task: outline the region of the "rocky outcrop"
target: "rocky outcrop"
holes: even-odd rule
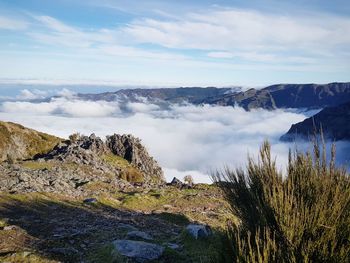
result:
[[[70,140],[64,141],[57,145],[49,152],[43,155],[37,157],[38,160],[42,159],[46,161],[51,160],[56,160],[64,162],[69,162],[79,164],[85,164],[93,166],[96,168],[101,168],[106,165],[101,157],[105,154],[109,152],[109,150],[101,139],[93,134],[89,136],[84,136],[77,134],[72,135]]]
[[[324,109],[318,113],[311,117],[306,119],[303,121],[292,125],[288,132],[280,138],[283,141],[293,141],[299,139],[310,139],[310,136],[313,136],[315,132],[319,133],[321,129],[325,138],[328,139],[337,141],[338,140],[350,140],[350,102],[334,107],[329,107]]]
[[[112,151],[112,153],[123,158],[140,170],[140,171],[144,173],[146,180],[153,181],[153,180],[160,181],[158,180],[164,181],[164,176],[162,170],[156,161],[150,156],[145,148],[141,143],[141,140],[131,135],[121,135],[115,134],[111,136],[107,136],[106,144],[108,148]]]
[[[83,136],[78,134],[70,135],[70,140],[62,141],[57,144],[54,148],[43,154],[37,154],[34,159],[28,160],[18,161],[14,163],[6,162],[0,165],[0,191],[13,192],[48,192],[63,193],[71,195],[89,195],[94,192],[99,192],[120,190],[126,187],[131,187],[136,184],[140,186],[147,187],[163,185],[164,181],[162,170],[155,160],[150,156],[140,140],[130,135],[118,135],[108,136],[106,142],[93,134],[89,136]]]
[[[63,139],[57,137],[43,133],[21,126],[21,125],[9,122],[4,122],[0,121],[0,162],[10,159],[15,160],[19,159],[20,160],[29,158],[33,158],[35,155],[45,153],[50,150],[58,143]]]
[[[71,196],[86,196],[106,192],[121,190],[132,186],[128,181],[120,180],[117,169],[114,173],[103,171],[88,165],[75,165],[71,163],[64,163],[51,161],[38,163],[30,161],[12,165],[4,164],[0,165],[0,191],[14,193],[39,192],[44,192],[59,193]]]

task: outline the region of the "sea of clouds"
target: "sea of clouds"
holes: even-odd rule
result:
[[[300,112],[288,110],[279,110],[269,111],[261,109],[252,110],[248,112],[239,107],[229,107],[202,105],[198,106],[187,104],[158,105],[147,102],[128,102],[84,101],[76,98],[73,93],[68,90],[60,90],[60,96],[38,101],[35,92],[26,90],[20,93],[15,100],[4,101],[0,103],[0,120],[16,122],[28,127],[51,134],[66,138],[72,133],[77,132],[88,135],[92,133],[102,137],[115,133],[124,134],[132,134],[142,139],[142,142],[163,168],[167,180],[171,180],[175,176],[181,179],[188,174],[192,175],[196,182],[211,182],[210,173],[216,169],[221,169],[225,166],[234,167],[240,167],[246,164],[248,154],[256,158],[260,146],[263,141],[268,139],[272,145],[272,152],[276,159],[279,168],[283,171],[287,162],[288,150],[296,145],[279,142],[279,137],[289,130],[291,125],[303,120],[315,112]],[[303,144],[297,146],[303,148],[308,147]],[[341,144],[340,149],[345,148]]]

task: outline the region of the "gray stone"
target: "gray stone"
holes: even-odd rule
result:
[[[88,198],[82,201],[85,203],[96,203],[99,201],[95,198]]]
[[[210,236],[212,233],[212,232],[209,226],[200,224],[191,224],[186,227],[187,232],[196,239]]]
[[[140,238],[146,240],[153,240],[153,238],[148,234],[144,232],[140,231],[132,231],[127,233],[127,238],[132,239],[138,239]]]
[[[179,244],[173,243],[166,243],[165,245],[170,248],[174,250],[179,250],[181,248]]]
[[[123,230],[130,231],[137,231],[139,230],[135,227],[129,224],[121,223],[119,223],[118,226],[118,228]]]
[[[139,262],[147,262],[153,260],[155,260],[161,257],[164,251],[164,247],[156,244],[144,242],[144,241],[122,240],[115,240],[113,243],[115,250],[120,254],[127,257],[131,258],[136,261]]]
[[[17,228],[20,228],[15,225],[7,225],[9,226],[5,226],[4,225],[3,230],[7,231],[19,229]]]

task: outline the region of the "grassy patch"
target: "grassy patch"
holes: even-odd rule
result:
[[[121,157],[111,153],[107,154],[106,154],[101,157],[103,161],[104,161],[112,166],[115,166],[121,169],[121,171],[120,178],[126,181],[133,183],[141,183],[145,180],[144,179],[142,172],[138,169],[131,165],[128,161]]]
[[[51,170],[54,166],[54,164],[50,162],[44,162],[28,161],[24,161],[26,162],[22,162],[21,165],[22,167],[33,170],[41,170],[46,169]]]
[[[114,250],[114,246],[111,244],[107,245],[104,245],[99,248],[98,249],[93,251],[88,257],[88,262],[101,263],[125,263],[132,262],[125,257],[119,254]]]
[[[19,252],[11,254],[11,253],[1,257],[0,255],[0,262],[16,263],[20,263],[24,262],[29,263],[55,263],[59,261],[49,259],[37,254],[30,252],[25,251],[23,252]]]
[[[156,216],[162,219],[175,224],[184,226],[190,223],[189,219],[185,216],[182,214],[178,214],[165,212],[159,214]]]
[[[129,162],[123,158],[119,156],[115,155],[111,153],[107,154],[106,154],[101,157],[103,161],[104,161],[109,164],[113,166],[116,166],[122,168],[127,168],[131,166]]]
[[[181,234],[179,239],[181,244],[183,244],[183,251],[181,255],[177,255],[181,261],[174,261],[177,262],[201,262],[206,263],[227,262],[231,262],[230,259],[231,253],[226,249],[227,245],[227,241],[225,236],[223,233],[216,231],[210,236],[206,238],[195,239],[184,230]]]
[[[7,223],[8,222],[2,219],[0,219],[0,228],[2,228],[8,225]]]

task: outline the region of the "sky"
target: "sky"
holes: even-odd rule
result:
[[[249,0],[214,1],[204,0],[179,0],[175,1],[159,0],[144,1],[126,0],[0,0],[0,81],[33,81],[53,83],[63,81],[75,83],[106,82],[116,84],[172,86],[198,85],[203,86],[229,86],[233,85],[254,86],[263,86],[276,83],[325,83],[337,81],[349,81],[350,69],[350,2],[346,0]]]

